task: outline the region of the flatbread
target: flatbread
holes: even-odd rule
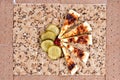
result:
[[[65,47],[78,57],[80,60],[86,64],[88,60],[89,54],[88,52],[84,52],[84,51],[74,47],[73,46],[66,43],[62,43]]]
[[[72,58],[71,59],[70,54],[67,49],[63,46],[62,47],[62,48],[65,58],[68,68],[71,74],[74,75],[79,68],[78,67],[74,62]]]
[[[86,22],[84,22],[84,23],[78,26],[67,33],[66,33],[61,37],[63,38],[72,37],[72,36],[84,34],[89,32],[93,30],[92,29],[88,23]]]
[[[58,38],[62,38],[61,37],[68,29],[69,28],[73,25],[76,20],[78,20],[78,18],[80,15],[80,14],[73,10],[69,10],[68,14],[66,16],[64,23],[62,27],[59,35]]]
[[[66,42],[72,43],[70,42],[75,43],[83,44],[92,45],[92,35],[90,33],[89,35],[85,34],[87,35],[83,35],[72,37],[61,39],[61,41]]]

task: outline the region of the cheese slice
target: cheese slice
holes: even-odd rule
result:
[[[68,44],[64,43],[62,43],[65,47],[78,57],[80,60],[86,64],[89,56],[89,53],[74,47]]]
[[[62,48],[65,58],[68,68],[72,75],[74,75],[79,68],[78,67],[74,62],[72,58],[71,58],[69,53],[67,49],[63,46],[62,47]]]
[[[61,41],[65,42],[69,42],[72,43],[70,42],[76,43],[85,44],[92,45],[92,35],[90,34],[88,35],[84,35],[72,37],[61,39]]]
[[[62,38],[71,37],[73,36],[82,34],[87,33],[91,31],[92,31],[92,29],[88,23],[86,22],[84,22],[84,23],[78,26],[67,33],[62,36]]]
[[[80,15],[80,14],[73,10],[69,10],[68,15],[67,13],[66,18],[62,27],[59,35],[58,38],[62,38],[61,37],[68,29],[69,28],[71,27],[78,18]]]

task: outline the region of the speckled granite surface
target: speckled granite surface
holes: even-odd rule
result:
[[[87,65],[81,66],[80,64],[80,69],[77,73],[77,74],[84,75],[84,74],[103,75],[105,74],[105,61],[106,41],[106,34],[105,36],[106,30],[106,5],[94,4],[88,4],[84,5],[80,4],[18,4],[14,6],[14,18],[13,37],[13,41],[14,55],[13,53],[14,61],[14,75],[69,75],[68,71],[65,65],[65,61],[64,58],[62,58],[56,61],[52,61],[47,57],[46,53],[42,51],[39,45],[39,34],[43,32],[46,27],[47,24],[52,23],[56,24],[60,27],[63,21],[63,17],[69,9],[75,9],[79,14],[80,12],[81,16],[79,19],[78,23],[82,23],[83,21],[87,21],[91,26],[93,30],[92,32],[93,38],[93,45],[91,46],[85,46],[85,49],[89,50],[90,54],[90,56],[88,60]],[[75,59],[74,55],[73,58]],[[76,62],[80,63],[77,61],[76,61]]]

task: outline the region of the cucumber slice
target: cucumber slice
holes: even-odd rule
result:
[[[51,40],[46,40],[41,43],[41,47],[46,53],[48,51],[49,47],[53,46],[54,44],[55,43]]]
[[[54,33],[50,31],[47,31],[41,35],[41,39],[43,40],[50,39],[51,40],[55,40],[56,36],[55,33]]]
[[[49,31],[50,31],[54,32],[56,36],[59,34],[59,29],[56,25],[52,24],[49,24],[46,30]]]
[[[54,60],[60,58],[62,53],[61,48],[57,46],[51,46],[48,50],[48,56],[52,59]]]

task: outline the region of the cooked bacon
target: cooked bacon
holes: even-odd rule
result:
[[[80,15],[81,14],[79,14],[73,10],[70,10],[66,16],[63,26],[62,25],[61,31],[58,37],[58,38],[62,38],[61,37],[67,30],[67,29],[71,27],[78,18]]]
[[[85,63],[87,62],[89,55],[89,53],[88,52],[84,52],[84,51],[74,47],[68,44],[64,43],[61,43],[74,54],[82,61]]]
[[[69,53],[65,47],[63,45],[62,48],[65,58],[68,68],[72,75],[75,74],[78,69],[78,67],[74,62],[72,58],[71,58]]]
[[[92,29],[88,23],[86,22],[84,22],[84,23],[73,29],[67,33],[62,36],[62,38],[72,37],[73,36],[82,34],[87,33],[92,30]]]
[[[71,42],[76,43],[85,44],[92,45],[92,35],[91,34],[89,35],[84,35],[72,37],[63,39],[61,39],[61,41],[66,42]]]

